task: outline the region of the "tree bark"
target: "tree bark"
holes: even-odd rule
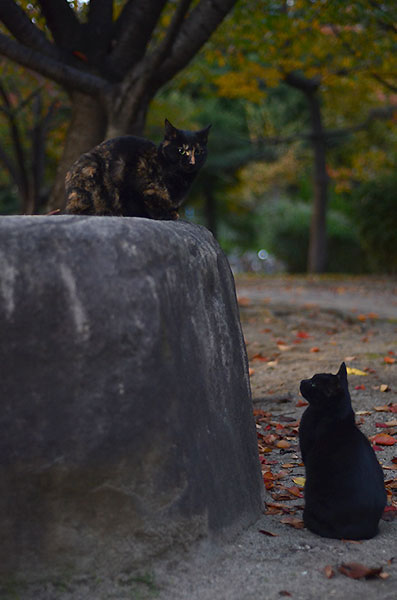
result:
[[[98,144],[104,139],[106,130],[107,120],[106,113],[100,101],[79,92],[72,92],[70,95],[72,106],[72,116],[66,137],[63,153],[58,165],[56,176],[49,203],[48,210],[63,209],[65,204],[64,191],[64,181],[66,173],[73,162],[82,154]]]
[[[326,139],[323,124],[320,103],[317,90],[306,94],[309,108],[312,128],[312,146],[314,155],[313,176],[313,185],[314,193],[310,233],[309,249],[308,256],[308,273],[321,273],[325,271],[327,260],[327,230],[326,219],[328,199],[328,177],[326,167]]]
[[[289,85],[301,91],[305,96],[308,104],[311,126],[311,132],[309,138],[312,145],[314,158],[313,165],[313,198],[307,269],[309,273],[321,273],[325,271],[327,260],[327,234],[326,219],[328,199],[328,177],[326,167],[326,132],[323,124],[319,92],[321,81],[318,77],[310,79],[297,73],[291,72],[285,76],[284,80]]]

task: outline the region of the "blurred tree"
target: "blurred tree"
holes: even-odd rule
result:
[[[33,214],[43,208],[48,200],[50,185],[48,175],[48,164],[54,161],[54,147],[59,141],[57,134],[50,139],[49,132],[55,128],[59,131],[61,101],[60,94],[53,84],[40,76],[29,73],[21,67],[15,66],[2,59],[0,63],[2,70],[2,79],[0,84],[0,162],[4,168],[4,174],[0,179],[0,185],[9,191],[8,197],[13,197],[13,189],[17,190],[14,211],[24,214]],[[0,206],[0,212],[4,208]]]
[[[14,61],[38,72],[61,85],[69,94],[72,105],[72,117],[54,191],[54,206],[62,206],[64,173],[76,157],[107,137],[130,133],[142,134],[149,103],[159,89],[189,63],[232,8],[236,0],[153,0],[129,0],[115,3],[111,0],[91,0],[77,11],[68,0],[42,0],[18,3],[13,0],[2,0],[0,4],[0,19],[11,35],[0,33],[0,53]]]
[[[359,0],[355,3],[302,0],[267,2],[265,12],[261,3],[253,0],[238,4],[228,29],[222,30],[224,52],[220,50],[219,36],[212,39],[213,61],[224,70],[217,78],[220,93],[226,97],[243,98],[261,102],[269,89],[283,82],[301,91],[305,97],[310,118],[310,129],[301,136],[311,143],[314,157],[313,180],[313,207],[308,262],[309,271],[322,272],[326,265],[326,218],[328,191],[328,179],[326,153],[331,137],[343,135],[364,126],[351,121],[344,130],[328,132],[322,110],[325,96],[336,86],[341,94],[355,99],[356,107],[356,119],[361,116],[357,103],[357,95],[365,106],[372,94],[372,102],[379,103],[375,98],[376,82],[380,81],[391,90],[391,74],[396,71],[395,46],[397,27],[397,5],[389,0],[379,3],[368,0]],[[387,110],[381,114],[372,114],[370,119],[364,119],[364,125],[377,115],[391,118],[393,111]]]

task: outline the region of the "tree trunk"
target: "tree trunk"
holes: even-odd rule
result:
[[[308,262],[308,273],[321,273],[325,271],[327,259],[327,241],[326,218],[328,195],[328,177],[326,169],[326,142],[322,119],[321,108],[318,96],[317,91],[312,91],[306,94],[309,107],[312,129],[312,145],[314,156],[313,183],[314,193],[309,245]]]
[[[82,154],[103,141],[105,135],[107,120],[106,113],[100,101],[90,96],[77,92],[72,92],[70,96],[72,105],[72,116],[66,137],[63,153],[58,165],[56,176],[49,203],[48,210],[63,209],[65,204],[64,193],[64,181],[66,173],[73,162]]]

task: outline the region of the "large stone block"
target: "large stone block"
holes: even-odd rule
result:
[[[128,567],[177,543],[212,534],[222,534],[253,522],[260,515],[262,486],[257,453],[245,349],[240,326],[233,279],[226,259],[207,229],[182,222],[159,222],[141,219],[61,216],[57,217],[4,217],[0,219],[0,488],[0,571],[73,567],[85,571],[98,568],[113,571]]]

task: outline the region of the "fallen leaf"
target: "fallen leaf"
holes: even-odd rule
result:
[[[363,384],[362,384],[355,386],[355,388],[353,389],[358,390],[365,390],[366,388],[367,387]]]
[[[251,303],[251,299],[247,297],[238,297],[237,301],[239,306],[246,306],[250,304]]]
[[[280,590],[279,593],[280,596],[286,596],[291,597],[292,595],[291,593],[285,590]]]
[[[382,515],[382,520],[389,521],[390,521],[394,520],[397,516],[397,507],[393,506],[386,506]]]
[[[289,525],[297,529],[303,529],[304,525],[303,520],[300,519],[295,517],[286,516],[281,519],[280,520],[281,523]]]
[[[284,440],[280,440],[275,444],[277,448],[285,449],[290,448],[291,444],[288,441]]]
[[[375,423],[376,427],[389,428],[393,427],[397,427],[397,421],[395,418],[394,420],[388,421],[384,423],[377,422]]]
[[[255,374],[255,369],[251,368],[249,368],[249,376],[253,376],[251,375]]]
[[[386,572],[382,571],[378,576],[382,579],[384,579],[384,580],[389,578],[390,576],[390,574]]]
[[[318,347],[312,347],[311,349],[310,347],[310,352],[313,353],[319,352],[320,350],[320,348]]]
[[[268,362],[269,360],[269,358],[265,356],[264,357],[261,353],[257,353],[251,357],[250,361],[254,361],[256,360],[264,362]]]
[[[366,376],[369,374],[359,369],[351,367],[346,367],[346,370],[348,375],[353,375]]]
[[[372,442],[378,445],[385,445],[389,446],[394,445],[397,441],[394,437],[388,434],[383,433],[379,433],[374,436],[371,436],[370,439]]]
[[[381,384],[380,386],[380,390],[381,392],[385,392],[389,391],[390,388],[389,387],[387,384]]]
[[[296,485],[300,487],[304,487],[306,479],[306,478],[302,476],[300,476],[292,478],[292,480]]]
[[[382,572],[382,567],[367,567],[359,563],[344,563],[338,568],[339,572],[353,579],[368,578],[372,577],[377,576]]]
[[[390,357],[392,356],[388,356],[384,357],[384,362],[387,364],[393,364],[395,363],[397,359],[395,358]]]
[[[335,572],[332,566],[328,565],[324,567],[324,572],[327,578],[329,579],[335,576]]]
[[[375,411],[380,412],[390,412],[390,407],[387,405],[384,405],[380,406],[375,406],[373,407]]]
[[[362,416],[367,416],[372,414],[372,412],[367,410],[359,410],[361,411],[356,411],[356,413],[354,414]]]
[[[296,336],[297,338],[306,339],[310,337],[311,337],[307,332],[303,331],[298,331],[296,334]]]
[[[307,406],[309,403],[305,401],[300,399],[296,404],[296,407],[300,407]]]
[[[268,531],[261,529],[260,528],[259,532],[267,536],[274,537],[276,537],[280,534],[278,534]]]

